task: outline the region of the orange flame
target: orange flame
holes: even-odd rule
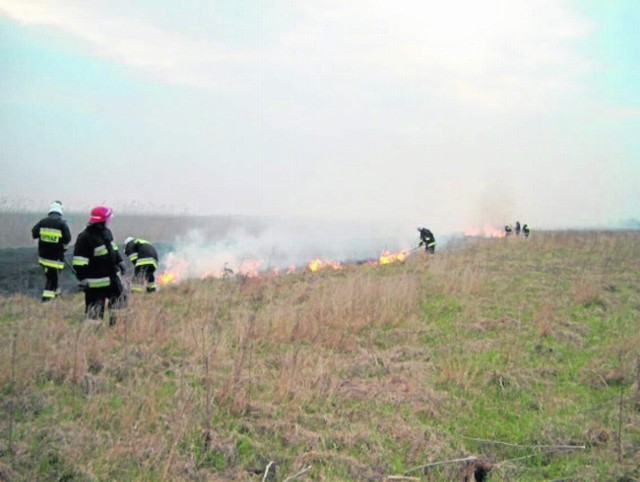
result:
[[[317,272],[320,268],[322,264],[322,261],[319,259],[314,259],[308,262],[308,269],[313,272]]]
[[[162,272],[158,277],[158,284],[161,285],[165,285],[175,283],[178,281],[177,275],[175,273],[171,272]]]
[[[236,274],[250,278],[255,278],[261,276],[278,276],[282,274],[294,274],[298,268],[292,264],[285,269],[278,267],[261,269],[265,261],[261,259],[244,259],[235,272],[225,264],[223,269],[213,269],[200,274],[200,279],[211,278],[225,278],[232,277]],[[163,272],[158,275],[158,285],[174,284],[190,277],[189,261],[175,256],[171,261],[172,270]],[[385,250],[376,261],[368,261],[367,265],[385,265],[395,263],[404,263],[409,255],[409,251],[392,252]],[[339,261],[325,260],[318,258],[314,258],[307,263],[307,270],[314,273],[324,270],[343,270],[344,266]]]
[[[264,262],[262,259],[246,259],[242,261],[242,262],[238,270],[239,273],[249,278],[254,278],[259,276],[259,269]]]
[[[409,254],[407,251],[403,251],[395,253],[390,252],[385,250],[380,256],[378,262],[381,265],[385,265],[394,263],[398,262],[403,264]]]
[[[307,268],[312,272],[317,272],[323,269],[331,268],[335,270],[342,270],[343,268],[340,262],[334,261],[327,261],[317,258],[312,260],[307,264]]]

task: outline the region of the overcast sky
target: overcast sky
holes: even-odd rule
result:
[[[107,202],[116,210],[166,210],[199,214],[236,214],[406,222],[409,226],[426,225],[438,232],[449,232],[487,223],[503,224],[519,219],[536,227],[597,226],[640,215],[640,1],[485,0],[268,0],[162,1],[0,0],[0,198],[6,204],[16,203],[44,210],[52,199],[61,199],[72,211]]]

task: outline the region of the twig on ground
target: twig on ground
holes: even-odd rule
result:
[[[405,474],[413,472],[419,470],[445,464],[460,463],[470,462],[478,460],[476,456],[470,456],[464,458],[435,462],[427,464],[412,468],[406,471],[405,470]]]
[[[271,467],[274,463],[274,461],[270,461],[267,465],[265,469],[264,476],[263,474],[262,482],[264,482],[266,481]]]
[[[549,449],[568,450],[582,450],[586,449],[586,445],[530,445],[514,444],[500,441],[477,438],[463,436],[461,437],[465,439],[484,443],[488,443],[497,445],[501,445],[510,447],[527,448]]]
[[[295,474],[286,478],[283,482],[288,482],[295,479],[300,476],[309,471],[312,467],[312,465],[309,465],[301,470]]]
[[[520,448],[527,448],[546,449],[546,450],[525,456],[504,460],[495,464],[497,467],[508,462],[513,462],[527,459],[544,454],[567,450],[583,450],[587,448],[584,446],[560,445],[533,445],[529,446],[525,445],[512,444],[504,442],[466,437],[463,437],[472,440]],[[419,470],[434,467],[440,465],[456,463],[462,463],[473,462],[479,460],[476,456],[470,456],[464,458],[435,462],[415,467],[408,470],[404,473],[407,474]],[[387,479],[391,481],[395,479]]]
[[[494,465],[498,467],[504,464],[511,462],[515,462],[529,459],[538,456],[545,454],[545,452],[539,452],[525,456],[509,459],[501,461]]]
[[[420,481],[420,478],[415,477],[401,476],[387,476],[386,481]]]

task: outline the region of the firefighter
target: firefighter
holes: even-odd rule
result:
[[[506,236],[510,236],[512,233],[512,229],[511,225],[507,225],[509,224],[505,225],[505,232]]]
[[[515,235],[518,236],[520,235],[521,229],[521,225],[519,221],[516,221],[515,226]]]
[[[115,325],[117,309],[123,307],[126,303],[126,298],[118,272],[124,273],[126,269],[111,232],[107,225],[113,213],[109,207],[101,206],[92,208],[86,229],[78,236],[75,246],[73,260],[80,289],[85,292],[85,312],[88,318],[95,319],[103,319],[107,300],[110,317],[109,326]]]
[[[423,227],[421,228],[417,228],[420,234],[420,241],[418,247],[425,246],[425,252],[433,254],[435,251],[436,242],[435,238],[433,234],[429,229]]]
[[[134,274],[132,287],[132,291],[136,292],[140,292],[144,291],[146,281],[146,290],[148,294],[156,291],[155,277],[154,274],[158,265],[158,255],[156,250],[150,242],[140,238],[126,237],[124,244],[124,252],[134,266]]]
[[[522,229],[524,234],[525,238],[528,238],[530,234],[530,229],[528,225],[529,224],[524,224]]]
[[[71,236],[69,227],[66,221],[62,218],[63,212],[63,204],[59,201],[53,201],[49,207],[49,211],[47,216],[39,221],[32,229],[32,235],[33,239],[38,239],[38,246],[39,264],[44,268],[45,280],[45,285],[42,294],[42,302],[47,302],[53,299],[60,294],[59,283],[59,273],[64,267],[64,254],[71,240]]]

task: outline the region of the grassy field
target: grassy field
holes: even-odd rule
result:
[[[154,295],[134,298],[114,330],[95,322],[82,322],[83,299],[77,294],[46,305],[21,296],[0,298],[0,480],[194,480],[221,481],[548,480],[640,480],[640,232],[540,232],[529,238],[470,240],[428,258],[415,254],[404,264],[385,266],[350,266],[346,270],[261,278],[193,281],[163,289]]]

